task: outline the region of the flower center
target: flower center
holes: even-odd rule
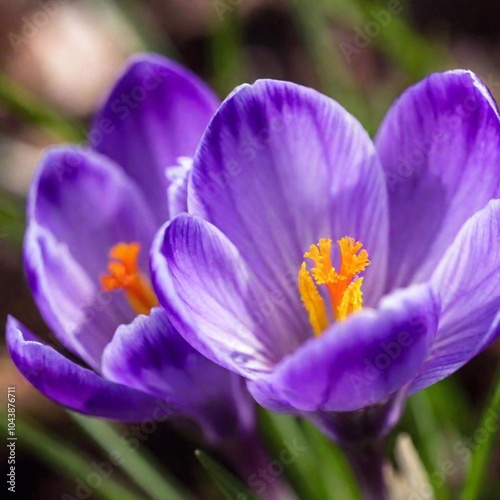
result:
[[[305,262],[302,263],[298,275],[298,286],[302,302],[309,316],[309,320],[316,336],[320,336],[323,331],[328,327],[329,322],[326,305],[316,285],[325,285],[330,298],[332,314],[335,320],[342,321],[354,312],[362,308],[362,293],[361,289],[363,278],[357,276],[370,264],[367,251],[362,249],[363,245],[352,238],[346,236],[337,241],[340,248],[341,260],[339,272],[332,266],[331,255],[332,239],[321,238],[317,245],[311,245],[309,251],[304,254],[304,258],[311,259],[315,266],[309,272]]]
[[[112,247],[109,254],[110,261],[108,265],[108,274],[101,275],[101,285],[104,291],[108,292],[114,290],[123,289],[129,302],[133,309],[138,314],[149,314],[152,308],[159,304],[157,298],[147,277],[139,270],[137,262],[141,247],[139,243],[134,242],[129,244],[125,243],[120,243]]]

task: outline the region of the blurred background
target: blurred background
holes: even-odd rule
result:
[[[32,301],[24,279],[20,253],[24,223],[25,197],[33,171],[42,149],[51,144],[84,141],[87,124],[104,93],[113,82],[124,60],[132,53],[146,50],[162,53],[183,63],[204,78],[224,98],[236,85],[264,77],[290,80],[317,89],[341,102],[373,135],[390,104],[402,90],[431,72],[460,67],[478,72],[495,96],[500,99],[500,2],[493,0],[174,0],[2,0],[0,4],[0,321],[2,332],[7,314],[14,315],[42,336],[49,334]],[[436,472],[448,457],[458,467],[456,472],[446,476],[447,487],[431,477],[437,498],[455,498],[466,473],[466,464],[454,457],[454,444],[463,443],[473,451],[475,430],[490,391],[500,354],[498,342],[451,378],[412,398],[400,428],[409,431],[428,471]],[[57,465],[57,460],[47,450],[66,440],[85,463],[99,457],[101,452],[79,423],[25,382],[11,363],[2,340],[0,351],[0,410],[5,413],[7,386],[16,386],[18,425],[26,425],[17,450],[18,497],[32,499],[54,499],[75,490],[75,474]],[[191,455],[195,444],[184,441],[175,429],[166,424],[142,447],[201,498],[221,498]],[[500,450],[496,444],[487,473],[488,487],[481,498],[500,499]],[[4,446],[0,447],[0,464],[7,472]],[[110,498],[109,494],[96,488],[92,498]],[[277,426],[290,424],[285,420],[274,422]],[[137,494],[136,498],[150,498],[145,494]]]

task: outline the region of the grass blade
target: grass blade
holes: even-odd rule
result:
[[[484,498],[485,487],[488,483],[489,492],[492,493],[490,484],[485,480],[493,446],[499,432],[498,417],[500,410],[500,368],[495,378],[492,393],[480,421],[480,424],[474,435],[479,437],[478,430],[482,429],[486,437],[479,442],[479,438],[473,448],[472,457],[466,479],[466,483],[461,496],[461,500],[474,500]]]
[[[241,28],[239,25],[238,10],[234,8],[224,16],[223,20],[215,24],[211,36],[211,56],[213,67],[213,77],[212,86],[220,96],[226,97],[234,88],[247,80],[245,60],[245,54],[241,39]]]
[[[412,418],[414,431],[412,435],[421,459],[430,478],[435,471],[439,471],[441,467],[442,453],[447,447],[442,426],[438,420],[428,392],[426,391],[421,391],[410,398],[408,402],[408,408]],[[436,500],[448,500],[450,497],[450,493],[444,484],[441,488],[434,488],[434,492]]]
[[[51,107],[46,104],[41,102],[25,89],[15,83],[4,74],[0,74],[0,103],[14,113],[22,117],[26,122],[38,126],[54,136],[59,140],[62,139],[72,142],[80,142],[85,139],[85,129],[67,118],[54,111]]]
[[[20,245],[22,241],[25,227],[24,202],[9,194],[0,189],[0,242],[3,240],[8,240],[16,245]]]
[[[316,467],[318,468],[323,485],[324,496],[325,500],[335,500],[341,498],[347,500],[361,500],[362,496],[355,477],[349,464],[342,451],[325,436],[312,424],[307,421],[303,421],[302,425],[316,456],[315,461]]]
[[[219,487],[221,491],[228,500],[238,500],[242,498],[249,500],[257,500],[257,498],[237,479],[226,469],[202,450],[196,450],[195,455],[203,467],[208,473]]]
[[[292,463],[286,465],[286,473],[289,480],[299,494],[300,498],[306,498],[309,500],[325,500],[324,493],[322,486],[322,481],[319,469],[316,463],[316,457],[307,436],[299,422],[295,417],[287,415],[278,414],[261,410],[260,414],[263,433],[273,450],[278,455],[286,448],[288,448],[290,443],[296,444],[296,448],[300,447],[301,451],[299,452]]]
[[[168,476],[165,470],[161,470],[155,463],[155,459],[142,448],[141,453],[137,450],[131,450],[128,442],[122,439],[123,435],[118,432],[112,425],[105,421],[86,417],[72,412],[68,412],[72,419],[105,451],[110,454],[115,452],[123,458],[121,468],[142,490],[155,500],[163,500],[167,498],[171,500],[181,500],[189,497],[181,488],[173,478]]]
[[[21,443],[35,456],[43,462],[66,475],[70,479],[78,478],[82,480],[92,474],[96,475],[96,471],[92,466],[89,460],[81,455],[75,447],[56,438],[50,432],[16,416],[16,435],[20,438],[16,443]],[[129,488],[119,483],[116,477],[108,477],[98,486],[92,487],[95,496],[106,500],[139,500],[140,496],[131,492]],[[3,422],[7,422],[7,414],[2,410],[0,416]],[[7,429],[3,427],[3,434]]]

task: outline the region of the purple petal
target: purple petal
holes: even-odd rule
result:
[[[103,375],[110,380],[143,391],[170,403],[177,414],[193,418],[202,424],[208,439],[214,441],[230,435],[236,435],[252,426],[254,422],[254,406],[238,376],[210,361],[189,345],[173,327],[162,308],[154,308],[149,316],[138,316],[131,324],[122,326],[117,331],[111,343],[107,346],[103,356]]]
[[[147,251],[152,241],[156,229],[153,218],[144,198],[133,183],[121,172],[119,167],[107,158],[92,151],[77,147],[58,147],[49,149],[41,160],[30,190],[28,212],[29,220],[53,234],[57,240],[67,245],[72,256],[82,266],[92,279],[97,281],[102,272],[106,270],[111,247],[121,241],[138,241],[144,248],[141,264],[147,268]]]
[[[25,239],[25,265],[28,279],[34,299],[45,320],[65,347],[80,357],[95,369],[99,370],[101,354],[119,324],[133,320],[134,314],[121,292],[108,293],[99,291],[88,275],[70,254],[66,245],[57,241],[51,233],[34,224],[30,224]]]
[[[179,333],[195,348],[214,361],[236,372],[251,378],[260,372],[269,372],[274,364],[286,354],[291,352],[307,338],[307,328],[298,328],[283,295],[275,294],[272,300],[244,262],[233,244],[214,226],[196,217],[182,213],[163,227],[158,234],[153,245],[151,261],[153,283],[161,304],[165,307]]]
[[[477,213],[463,227],[442,259],[432,277],[432,284],[441,296],[442,310],[438,332],[432,349],[418,377],[412,385],[411,392],[415,392],[440,380],[453,373],[493,341],[500,334],[500,201],[496,200],[489,203],[487,207]]]
[[[500,196],[500,122],[497,108],[487,89],[472,72],[453,71],[433,75],[406,91],[396,102],[388,113],[378,134],[376,144],[386,175],[389,193],[390,217],[389,289],[413,283],[426,281],[466,220],[487,204],[489,200]]]
[[[271,379],[260,378],[255,380],[247,380],[247,387],[257,403],[269,410],[277,413],[292,414],[297,414],[298,410],[292,404],[284,393],[281,386],[278,384],[273,384]]]
[[[419,285],[383,298],[377,310],[365,309],[355,314],[344,322],[333,325],[318,339],[312,339],[280,363],[272,374],[249,382],[249,389],[259,404],[274,410],[282,411],[294,408],[298,411],[353,411],[385,400],[414,378],[432,343],[437,328],[439,304],[428,285]]]
[[[89,415],[129,422],[139,421],[161,414],[161,404],[152,397],[141,392],[109,381],[99,376],[92,371],[81,367],[64,357],[51,347],[42,343],[37,337],[11,316],[7,323],[7,345],[13,361],[21,373],[42,393],[57,403],[75,411]]]
[[[121,292],[107,294],[101,290],[100,277],[107,269],[110,249],[117,243],[137,241],[143,246],[140,265],[146,272],[148,252],[154,231],[152,217],[141,195],[131,181],[106,157],[76,148],[53,148],[44,155],[32,185],[29,198],[28,217],[29,223],[24,246],[25,265],[29,283],[38,306],[48,324],[61,341],[93,367],[98,369],[100,354],[119,324],[130,321],[134,314]]]
[[[387,216],[386,191],[383,175],[373,144],[358,122],[335,102],[310,89],[286,82],[263,80],[251,85],[239,87],[221,106],[207,129],[194,160],[188,195],[188,211],[211,222],[231,240],[265,288],[274,291],[278,288],[300,324],[303,312],[296,286],[290,286],[290,281],[295,280],[305,251],[323,237],[337,239],[347,235],[360,240],[368,250],[373,264],[366,273],[365,296],[368,304],[375,304],[385,283],[387,235]],[[334,261],[338,262],[339,256],[336,248]]]
[[[166,174],[167,167],[176,165],[178,157],[193,156],[199,141],[208,123],[219,104],[218,100],[209,88],[193,74],[179,65],[160,56],[151,54],[142,54],[132,58],[95,118],[89,136],[89,142],[96,150],[109,156],[123,167],[125,171],[140,187],[153,208],[158,226],[169,218],[167,191],[169,184]]]

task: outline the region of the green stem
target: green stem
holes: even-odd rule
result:
[[[344,444],[341,447],[349,461],[355,474],[358,479],[359,484],[364,500],[388,500],[389,496],[385,481],[383,472],[384,462],[384,441],[372,441],[353,446]]]

